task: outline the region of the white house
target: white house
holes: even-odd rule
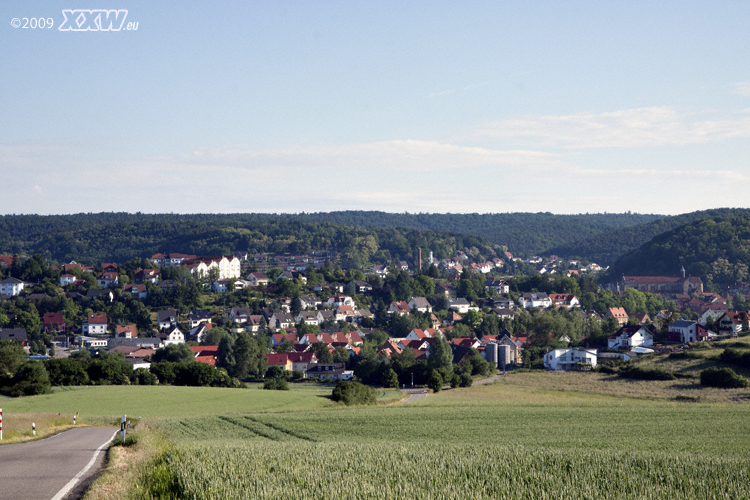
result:
[[[16,278],[10,277],[0,282],[0,295],[5,295],[14,296],[19,294],[24,288],[26,283]]]
[[[547,293],[543,292],[531,292],[529,293],[524,293],[519,298],[518,302],[521,307],[526,308],[548,308],[552,306],[552,302]]]
[[[184,333],[176,326],[167,332],[157,336],[162,340],[164,345],[175,344],[181,344],[185,342]]]
[[[471,304],[467,299],[463,298],[452,299],[448,300],[448,308],[457,312],[460,314],[466,314],[471,308]]]
[[[625,325],[619,329],[615,335],[608,338],[608,348],[613,349],[622,349],[636,347],[644,347],[653,346],[653,334],[647,328],[640,325]]]
[[[569,348],[567,349],[555,349],[545,354],[544,363],[545,368],[551,370],[570,370],[578,368],[580,364],[592,367],[595,367],[597,363],[597,349],[577,349]]]
[[[61,286],[64,286],[75,283],[77,279],[74,275],[70,274],[62,274],[60,278],[60,282]]]
[[[82,323],[82,333],[85,335],[107,335],[107,329],[108,319],[106,313],[95,313],[87,315],[87,319]]]
[[[412,297],[408,304],[412,311],[417,311],[421,313],[432,313],[432,307],[425,297]]]

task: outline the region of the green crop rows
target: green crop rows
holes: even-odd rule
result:
[[[558,450],[491,444],[484,446],[428,443],[313,443],[305,441],[274,443],[254,440],[240,444],[224,444],[216,446],[188,445],[168,454],[167,462],[175,473],[181,497],[188,499],[320,499],[390,499],[591,498],[648,498],[659,499],[702,498],[746,498],[750,492],[750,464],[747,460],[707,459],[696,456],[676,456],[655,452],[623,452],[596,450]]]

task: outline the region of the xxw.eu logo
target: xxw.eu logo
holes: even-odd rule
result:
[[[64,17],[63,23],[57,28],[61,31],[119,31],[123,28],[128,12],[127,10],[114,10],[99,9],[95,10],[63,10],[62,13]],[[137,30],[137,23],[135,28]],[[134,29],[130,27],[127,29]]]

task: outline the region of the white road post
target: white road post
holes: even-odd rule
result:
[[[2,408],[0,408],[0,442],[2,439],[3,432],[2,429]]]
[[[121,440],[124,445],[126,434],[126,415],[123,415],[121,421]]]
[[[33,436],[36,436],[36,432],[35,423],[32,423],[32,428]]]

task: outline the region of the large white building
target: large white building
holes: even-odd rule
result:
[[[0,295],[5,295],[14,296],[19,294],[24,288],[26,284],[22,281],[16,278],[10,277],[0,282]]]
[[[555,349],[545,354],[544,361],[545,368],[551,370],[570,370],[575,369],[582,365],[595,367],[597,363],[597,349],[579,349],[569,348],[567,349]]]

